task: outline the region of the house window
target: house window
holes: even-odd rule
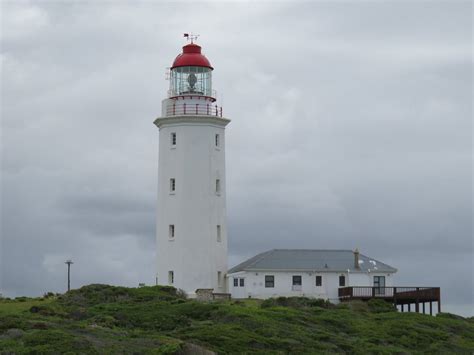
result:
[[[172,147],[176,146],[177,137],[175,132],[172,132],[171,135],[171,145]]]
[[[215,146],[218,147],[220,146],[220,138],[219,134],[215,134]]]
[[[301,286],[302,284],[302,276],[298,275],[294,275],[292,278],[292,285],[295,286]]]
[[[174,271],[169,271],[168,274],[168,284],[170,285],[174,284]]]
[[[221,242],[221,226],[219,225],[215,226],[218,228],[216,228],[217,238],[217,242]]]
[[[244,287],[245,283],[244,278],[240,278],[239,281],[239,283],[240,287]]]
[[[222,286],[222,273],[223,272],[219,271],[217,273],[217,283],[219,288],[223,287]]]
[[[375,289],[374,292],[378,295],[384,295],[385,293],[385,276],[374,276],[373,279],[373,285]]]
[[[322,286],[322,276],[318,275],[317,277],[316,275],[316,286]]]
[[[170,178],[170,192],[175,192],[176,186],[175,178]]]
[[[274,275],[265,275],[265,288],[274,288]]]
[[[292,276],[292,290],[295,291],[301,291],[302,289],[302,276],[300,275],[296,275]]]
[[[233,281],[233,283],[234,287],[238,287],[239,281],[239,279],[238,278],[234,278]]]
[[[169,238],[172,239],[175,237],[175,226],[173,225],[169,225]]]
[[[340,275],[339,278],[339,285],[340,287],[344,287],[345,285],[345,277],[344,275]]]
[[[221,191],[220,180],[220,179],[216,179],[216,183],[215,187],[217,195],[218,193],[219,195]]]

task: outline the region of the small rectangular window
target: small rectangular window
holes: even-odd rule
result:
[[[292,277],[292,285],[295,286],[301,286],[302,284],[302,276],[298,275],[296,275]]]
[[[176,146],[177,136],[175,132],[174,132],[172,133],[171,134],[171,144],[172,146]]]
[[[169,271],[168,274],[168,284],[172,285],[173,283],[174,285],[174,273],[173,271]]]
[[[234,287],[238,287],[239,283],[239,279],[238,278],[234,278],[233,281],[233,283]]]
[[[222,273],[223,272],[219,271],[217,273],[217,283],[219,288],[222,287]]]
[[[344,275],[340,275],[339,278],[339,286],[341,287],[345,286],[345,277]]]
[[[176,183],[174,178],[170,178],[170,192],[175,192],[176,187]]]
[[[216,179],[216,184],[215,189],[216,187],[216,193],[219,194],[221,190],[220,181],[220,179]]]
[[[175,237],[175,226],[173,225],[169,225],[169,238],[172,239]]]
[[[245,283],[244,278],[240,278],[239,281],[239,283],[240,287],[244,287]]]
[[[221,242],[221,226],[219,225],[218,224],[216,229],[217,237],[217,242]]]
[[[316,275],[316,286],[322,286],[322,276],[318,275],[317,277]]]
[[[215,146],[218,147],[220,146],[220,138],[219,134],[215,134]]]
[[[274,275],[265,275],[265,288],[274,288]]]

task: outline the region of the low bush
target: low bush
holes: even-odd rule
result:
[[[397,310],[395,306],[393,304],[382,299],[370,299],[368,302],[368,307],[371,312],[375,313],[396,312]]]
[[[331,308],[335,306],[327,300],[321,299],[316,299],[304,297],[279,297],[277,298],[270,298],[263,301],[260,306],[263,308],[276,307],[276,306],[296,308],[312,307]]]

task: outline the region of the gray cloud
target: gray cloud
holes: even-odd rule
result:
[[[97,282],[131,285],[154,282],[154,237],[158,133],[151,121],[160,113],[160,102],[166,94],[165,70],[180,51],[182,32],[196,30],[204,51],[215,67],[214,84],[226,115],[233,120],[227,131],[227,193],[231,265],[264,250],[278,247],[319,248],[360,248],[362,252],[399,268],[398,284],[441,286],[446,310],[473,315],[472,169],[472,5],[468,2],[266,3],[200,3],[95,3],[3,2],[2,7],[2,117],[1,254],[2,292],[10,296],[65,290],[65,258],[73,258],[73,286]]]

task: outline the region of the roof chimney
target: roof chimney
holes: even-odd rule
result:
[[[360,269],[359,262],[359,251],[357,247],[353,252],[354,256],[354,265],[355,269]]]

